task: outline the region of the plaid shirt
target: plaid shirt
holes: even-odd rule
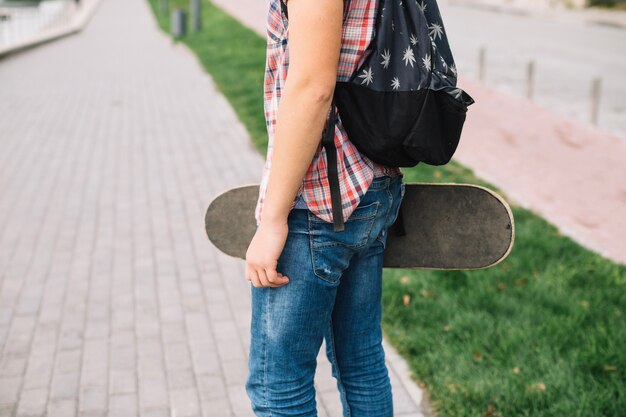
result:
[[[259,195],[255,211],[257,226],[261,221],[264,199],[269,179],[277,113],[282,90],[286,79],[289,62],[287,45],[288,37],[288,21],[282,12],[280,0],[269,0],[269,8],[267,18],[267,39],[266,62],[264,85],[264,108],[269,141],[266,162],[263,168]],[[398,167],[387,167],[376,163],[360,153],[349,140],[338,113],[335,128],[335,145],[337,149],[337,157],[343,216],[346,220],[357,206],[374,178],[383,175],[395,176],[402,174]],[[349,4],[343,28],[341,51],[337,77],[337,81],[348,81],[350,77],[359,67],[366,58],[365,51],[373,37],[378,0],[352,0]],[[309,210],[326,222],[332,222],[331,196],[327,174],[326,152],[321,143],[320,134],[320,144],[306,173],[298,193],[291,205],[292,209],[301,194]]]

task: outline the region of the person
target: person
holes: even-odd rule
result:
[[[269,0],[267,20],[267,49],[264,88],[264,102],[269,142],[255,214],[257,230],[246,252],[245,278],[250,281],[252,302],[248,372],[245,388],[256,417],[317,416],[314,381],[317,358],[323,339],[346,417],[393,417],[392,392],[382,344],[381,313],[382,265],[388,230],[395,220],[404,194],[403,175],[399,168],[380,165],[363,155],[352,145],[337,113],[334,129],[344,225],[344,231],[334,231],[325,151],[320,142],[328,119],[335,82],[349,79],[365,57],[367,46],[373,37],[378,0],[284,0]]]

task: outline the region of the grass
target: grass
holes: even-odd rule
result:
[[[603,8],[611,10],[611,9],[620,10],[626,10],[626,0],[587,0],[587,7],[594,7]]]
[[[530,211],[512,204],[516,225],[516,242],[508,258],[492,268],[473,271],[431,271],[385,270],[383,298],[383,326],[386,337],[408,361],[417,379],[427,390],[436,413],[441,417],[464,416],[511,416],[624,417],[626,413],[626,267],[612,262],[586,249],[559,233],[558,229]],[[264,155],[267,144],[262,94],[265,59],[265,40],[211,3],[203,3],[204,31],[192,33],[182,39],[198,56],[247,128],[259,151]],[[464,182],[484,185],[507,197],[502,190],[478,178],[468,169],[453,161],[442,168],[423,165],[403,170],[407,182]],[[169,32],[169,19],[157,15],[156,0],[149,0],[164,31]],[[170,5],[186,9],[188,1],[170,0]]]

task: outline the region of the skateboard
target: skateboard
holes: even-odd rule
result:
[[[514,219],[509,205],[500,195],[489,189],[478,185],[454,183],[405,183],[405,194],[401,204],[399,219],[403,228],[396,224],[389,229],[383,264],[385,268],[399,268],[436,270],[481,269],[496,265],[508,256],[514,243]],[[212,200],[205,214],[205,229],[211,243],[225,254],[243,259],[256,230],[254,211],[259,192],[258,183],[229,189]]]

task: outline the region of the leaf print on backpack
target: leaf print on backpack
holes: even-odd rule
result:
[[[430,71],[432,70],[431,63],[431,58],[429,54],[428,54],[422,58],[422,60],[424,67]]]
[[[430,30],[429,35],[433,37],[433,41],[437,39],[437,37],[442,38],[443,34],[442,26],[440,24],[433,22],[429,27]]]
[[[389,50],[385,50],[381,55],[383,59],[383,60],[381,63],[385,69],[387,69],[389,65],[391,57]]]
[[[425,2],[419,3],[418,4],[417,0],[416,0],[416,4],[421,12],[424,13],[426,12],[426,6]]]
[[[371,67],[367,70],[363,70],[363,74],[359,75],[359,77],[363,78],[363,82],[362,80],[361,84],[365,84],[364,83],[368,85],[373,81],[373,73]]]
[[[403,60],[405,61],[405,65],[411,64],[411,67],[415,66],[414,65],[415,60],[414,53],[410,46],[407,46],[406,50],[404,52]]]

